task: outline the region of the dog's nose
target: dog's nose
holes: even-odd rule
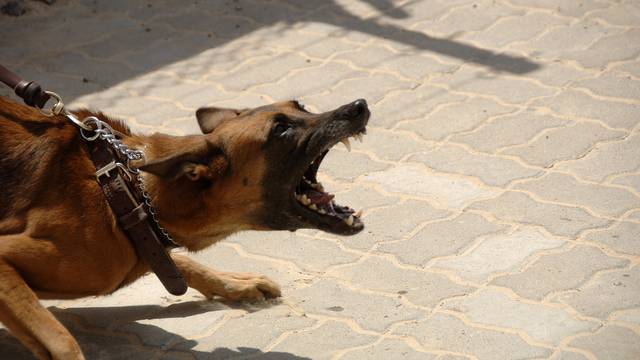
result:
[[[365,99],[357,99],[353,104],[353,105],[358,113],[358,115],[365,111],[367,108],[367,103]]]
[[[367,111],[368,108],[366,100],[362,99],[359,99],[347,105],[347,114],[351,117],[358,117]]]

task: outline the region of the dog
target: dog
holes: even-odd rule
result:
[[[342,141],[348,146],[350,136],[362,140],[370,115],[366,101],[361,99],[324,113],[311,113],[295,100],[250,109],[200,108],[195,115],[203,134],[183,136],[134,134],[124,123],[97,112],[82,110],[72,112],[80,119],[94,115],[119,132],[125,145],[145,151],[146,159],[138,168],[156,207],[160,223],[180,245],[190,251],[201,250],[234,233],[245,230],[290,230],[312,228],[343,235],[357,234],[364,226],[359,214],[349,207],[338,205],[317,180],[318,168],[330,148]],[[0,322],[40,359],[84,359],[81,348],[66,328],[40,303],[38,299],[68,299],[109,294],[131,283],[150,271],[118,224],[95,177],[96,170],[77,128],[63,116],[47,117],[37,110],[0,97]],[[282,294],[277,284],[263,275],[220,272],[201,265],[183,255],[171,253],[171,257],[189,285],[208,298],[219,297],[231,300],[258,300],[278,297]]]

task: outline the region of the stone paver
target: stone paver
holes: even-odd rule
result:
[[[185,135],[199,132],[193,111],[202,106],[247,108],[296,97],[313,111],[324,111],[361,97],[367,99],[373,114],[364,143],[353,142],[352,153],[340,145],[329,153],[318,177],[340,202],[364,209],[365,231],[349,238],[313,231],[240,233],[191,257],[220,271],[247,271],[265,274],[282,285],[283,299],[254,304],[207,301],[195,289],[180,297],[169,296],[151,275],[107,297],[43,301],[78,339],[88,359],[285,359],[393,359],[420,360],[549,359],[553,360],[636,359],[640,356],[640,63],[640,4],[629,0],[400,0],[270,1],[250,0],[181,2],[129,0],[59,0],[49,7],[40,1],[24,1],[30,12],[20,17],[0,16],[0,63],[62,95],[70,106],[91,107],[126,120],[135,131]],[[0,326],[0,359],[34,359],[15,338]],[[12,96],[10,90],[0,87],[0,95]]]
[[[590,151],[594,145],[600,142],[623,138],[626,134],[622,131],[617,131],[609,130],[598,124],[588,123],[579,123],[571,126],[553,129],[544,132],[530,143],[519,146],[504,149],[499,153],[510,155],[518,156],[528,163],[542,167],[552,167],[554,163],[558,161],[574,159],[582,157]],[[574,141],[567,142],[567,138],[574,138]],[[579,138],[576,134],[580,134]]]
[[[635,332],[629,329],[616,326],[607,326],[594,335],[587,336],[578,338],[570,342],[569,345],[579,348],[588,350],[593,354],[604,359],[612,359],[629,360],[636,359],[638,354],[640,354],[640,336]]]
[[[527,258],[539,251],[556,248],[565,245],[563,241],[546,235],[534,228],[523,228],[510,233],[491,236],[486,239],[476,247],[460,255],[444,259],[438,259],[433,262],[433,266],[452,270],[457,273],[460,277],[469,279],[479,282],[484,282],[492,274],[498,272],[511,271],[522,265]]]
[[[446,301],[444,307],[451,310],[463,313],[471,322],[507,328],[520,329],[537,341],[557,345],[565,338],[582,332],[593,331],[600,327],[598,322],[573,319],[568,312],[558,308],[553,308],[539,304],[526,303],[510,297],[500,292],[488,289],[479,292],[465,298]]]
[[[401,324],[393,331],[398,334],[413,336],[419,341],[421,345],[430,350],[447,350],[474,356],[482,360],[487,359],[524,359],[545,357],[550,355],[550,349],[529,345],[519,336],[514,334],[501,332],[487,328],[471,326],[456,317],[445,314],[436,314],[429,319]]]
[[[640,306],[640,298],[636,296],[640,290],[640,268],[636,267],[629,270],[617,270],[604,273],[596,277],[586,284],[581,287],[579,292],[570,292],[556,296],[558,300],[570,305],[583,314],[603,319],[607,318],[611,312],[621,310],[638,307]]]
[[[491,234],[497,233],[507,228],[502,225],[493,224],[481,216],[474,214],[464,213],[453,219],[429,223],[410,239],[393,243],[383,244],[378,247],[380,251],[387,252],[395,255],[403,262],[416,265],[423,265],[434,258],[444,256],[454,255],[461,251],[474,242],[477,238]]]
[[[601,251],[595,248],[586,246],[578,246],[568,251],[541,256],[523,271],[496,277],[492,280],[491,284],[508,287],[524,298],[540,300],[551,292],[575,289],[589,279],[599,271],[628,265],[628,261],[609,257]]]

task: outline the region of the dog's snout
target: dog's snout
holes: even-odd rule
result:
[[[366,100],[364,99],[359,99],[345,106],[346,107],[345,111],[346,115],[353,118],[358,117],[362,115],[368,110],[368,106]]]
[[[361,112],[367,109],[367,103],[365,99],[357,99],[353,104],[356,108],[357,109]]]

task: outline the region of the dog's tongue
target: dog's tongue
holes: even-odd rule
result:
[[[305,194],[309,200],[313,203],[317,205],[324,205],[330,202],[335,196],[335,195],[317,191],[315,190],[310,190],[305,192]]]

